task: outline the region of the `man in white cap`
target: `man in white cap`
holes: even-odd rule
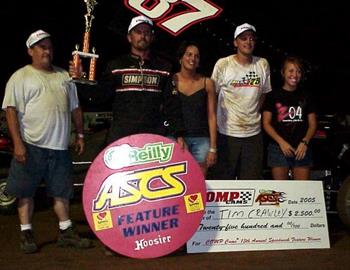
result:
[[[31,64],[22,67],[13,74],[7,83],[2,107],[6,112],[8,126],[14,146],[14,156],[9,173],[6,189],[7,193],[18,198],[18,211],[21,230],[20,247],[24,253],[33,253],[39,250],[33,235],[32,220],[34,208],[33,198],[41,180],[45,179],[47,194],[54,199],[53,207],[59,221],[59,234],[57,243],[61,246],[74,246],[80,248],[86,248],[91,246],[90,240],[80,238],[74,230],[69,215],[69,200],[73,195],[73,186],[71,176],[71,159],[68,150],[70,139],[70,120],[72,114],[77,134],[75,145],[79,155],[84,151],[82,116],[75,85],[71,83],[68,72],[52,64],[53,50],[50,34],[42,30],[38,30],[30,35],[26,42],[27,50],[32,60]]]
[[[260,109],[266,93],[271,92],[270,73],[269,65],[266,59],[259,57],[253,56],[257,38],[256,35],[256,27],[247,23],[245,23],[236,27],[233,43],[237,51],[237,53],[218,60],[213,70],[212,77],[216,84],[216,89],[218,96],[217,120],[219,136],[218,137],[218,155],[220,167],[218,170],[218,177],[225,179],[245,179],[249,180],[262,179],[263,151],[263,141],[261,131],[261,116]]]
[[[127,30],[127,39],[130,44],[130,53],[125,55],[120,56],[109,62],[101,80],[99,79],[98,88],[84,85],[80,85],[78,88],[80,96],[92,101],[96,104],[112,100],[112,104],[113,120],[107,137],[106,144],[107,145],[123,137],[143,133],[152,133],[176,138],[177,141],[183,148],[185,144],[182,136],[184,131],[182,119],[181,101],[173,85],[170,72],[171,68],[170,63],[163,58],[151,51],[151,45],[154,39],[153,22],[148,18],[142,15],[132,18]],[[74,64],[70,61],[70,75],[79,77],[81,68],[76,70]],[[113,255],[115,254],[106,247],[106,255]]]
[[[183,128],[181,106],[181,102],[171,82],[171,67],[170,63],[151,50],[151,45],[154,39],[153,22],[148,18],[143,15],[132,18],[127,30],[127,39],[131,46],[130,53],[121,56],[109,62],[102,78],[99,80],[98,87],[84,86],[79,86],[81,97],[91,100],[96,104],[112,100],[113,119],[106,143],[108,144],[120,138],[134,134],[145,133],[151,133],[175,137],[181,145],[184,145],[182,136]],[[74,64],[70,61],[70,74],[79,78],[80,72],[76,70]]]

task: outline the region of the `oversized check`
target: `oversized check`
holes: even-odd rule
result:
[[[205,213],[197,231],[187,243],[187,253],[234,251],[261,250],[304,249],[317,248],[329,248],[330,245],[322,181],[286,181],[264,180],[257,181],[207,180],[207,193]]]

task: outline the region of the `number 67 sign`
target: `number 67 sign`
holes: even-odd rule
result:
[[[174,36],[178,35],[190,26],[205,20],[211,19],[217,17],[222,11],[222,9],[208,0],[156,0],[158,1],[150,0],[124,0],[125,5],[130,9],[138,13],[146,16],[157,22],[157,25]],[[174,7],[182,4],[183,9],[178,12],[172,12]]]

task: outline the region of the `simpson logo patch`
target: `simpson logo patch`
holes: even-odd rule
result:
[[[149,75],[143,74],[145,75],[139,74],[129,74],[127,75],[123,75],[122,78],[122,82],[123,86],[128,85],[137,85],[154,86],[158,86],[160,81],[160,76],[158,75]]]

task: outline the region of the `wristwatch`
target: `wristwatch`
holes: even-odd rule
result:
[[[209,152],[214,153],[218,152],[217,151],[217,149],[215,148],[209,148]]]
[[[302,143],[306,145],[307,147],[308,145],[308,141],[303,139],[301,142]]]
[[[83,139],[84,138],[84,134],[82,133],[77,133],[77,137],[81,139]]]

